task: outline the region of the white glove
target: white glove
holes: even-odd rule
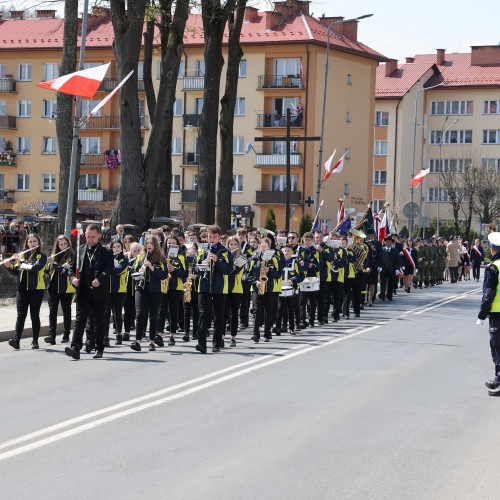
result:
[[[383,271],[382,270],[382,268],[380,267],[376,270],[379,272]]]
[[[477,319],[476,324],[478,326],[482,326],[484,322],[483,320],[479,319]]]

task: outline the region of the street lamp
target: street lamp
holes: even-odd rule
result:
[[[437,198],[436,233],[438,237],[440,234],[440,201],[441,195],[440,191],[442,166],[442,145],[444,141],[444,137],[450,128],[460,120],[458,118],[454,121],[444,130],[444,127],[449,117],[447,115],[441,128],[441,133],[438,144],[439,148],[438,178],[438,194]]]
[[[374,16],[371,14],[367,14],[351,19],[334,21],[328,25],[327,36],[327,41],[325,61],[324,90],[323,88],[323,101],[322,116],[320,140],[317,187],[316,196],[316,207],[319,207],[320,200],[321,179],[322,181],[321,171],[323,163],[323,148],[324,136],[325,120],[326,108],[327,86],[328,78],[329,60],[330,38],[331,30],[334,25],[357,21]]]
[[[430,87],[424,87],[416,91],[415,104],[413,124],[413,141],[412,164],[412,173],[411,178],[413,179],[415,175],[415,167],[416,145],[417,114],[419,93],[428,90],[444,85],[444,81],[438,84]],[[413,235],[414,225],[413,205],[414,199],[414,195],[415,187],[412,186],[410,190],[411,192],[411,207],[409,221],[409,233],[411,237]]]

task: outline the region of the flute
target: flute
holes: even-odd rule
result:
[[[49,258],[54,258],[63,253],[67,251],[70,247],[68,246],[67,248],[61,251],[57,252],[57,253],[50,256]]]
[[[35,249],[39,248],[39,245],[36,246],[25,250],[21,252],[17,253],[17,256],[20,256],[32,251],[37,250]],[[0,265],[10,261],[14,259],[14,256],[12,256],[8,258],[1,261],[0,264]]]

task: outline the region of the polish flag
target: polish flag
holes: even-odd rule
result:
[[[343,169],[345,153],[344,154],[333,167],[331,165],[333,161],[333,158],[335,154],[335,150],[334,152],[330,158],[325,162],[324,166],[326,171],[323,177],[323,182],[327,180],[330,176],[331,174],[336,173],[341,173]]]
[[[383,242],[384,238],[388,235],[390,234],[390,227],[391,221],[390,208],[388,204],[385,208],[385,212],[381,222],[380,225],[379,234],[378,238],[380,242]]]
[[[54,91],[77,96],[84,98],[93,98],[102,82],[111,63],[86,69],[65,75],[55,79],[36,84],[39,87]]]
[[[424,169],[419,172],[410,182],[409,185],[412,186],[420,184],[423,180],[424,177],[430,172],[430,168],[428,169]]]
[[[113,97],[124,84],[131,76],[134,72],[134,70],[131,70],[127,76],[121,81],[113,91],[98,103],[92,110],[87,118],[87,119],[91,117],[95,114]]]
[[[345,218],[344,201],[343,199],[339,199],[338,202],[339,203],[339,207],[337,215],[337,222],[340,223]]]

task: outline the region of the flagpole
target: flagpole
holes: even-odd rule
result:
[[[318,207],[312,226],[311,231],[315,229],[314,228],[319,217],[321,211],[322,205],[323,207],[324,200],[322,200]]]
[[[71,237],[71,231],[73,216],[73,208],[75,192],[75,184],[77,164],[78,142],[81,113],[81,97],[77,96],[75,104],[71,159],[69,172],[68,189],[64,233],[67,237]],[[87,30],[88,12],[88,0],[84,0],[84,4],[82,20],[81,40],[79,64],[79,70],[84,70],[85,47]]]

